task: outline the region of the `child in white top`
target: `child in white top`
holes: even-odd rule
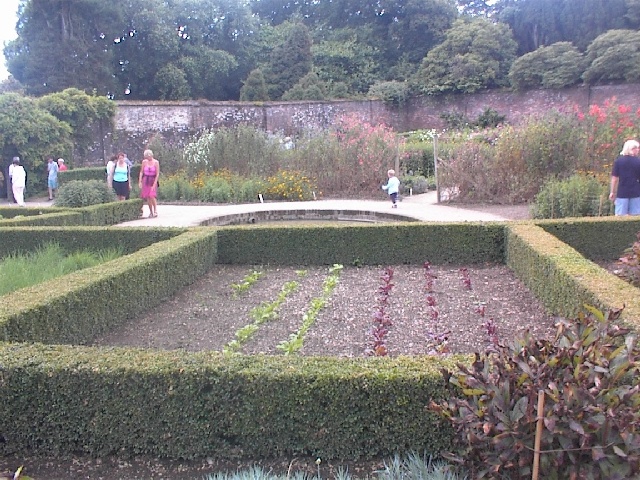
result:
[[[399,191],[400,181],[395,175],[395,171],[391,168],[388,172],[388,180],[387,184],[382,186],[382,189],[387,191],[389,195],[392,202],[392,208],[397,208],[397,199]]]

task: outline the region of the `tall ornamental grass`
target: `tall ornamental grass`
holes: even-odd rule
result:
[[[0,295],[5,295],[16,290],[41,283],[45,281],[59,277],[81,269],[88,268],[115,259],[122,255],[122,251],[116,248],[96,252],[88,251],[81,251],[66,255],[60,244],[50,243],[30,253],[20,253],[8,256],[0,261]]]

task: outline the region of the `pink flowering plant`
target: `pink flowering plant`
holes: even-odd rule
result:
[[[386,173],[388,169],[392,168],[405,140],[399,136],[390,128],[382,124],[373,125],[354,115],[345,115],[338,119],[336,128],[331,135],[337,142],[342,153],[342,166],[345,170],[344,174],[349,178],[351,187],[359,192],[378,193],[380,189],[380,185],[386,181]]]

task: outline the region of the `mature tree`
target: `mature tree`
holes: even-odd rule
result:
[[[29,0],[21,6],[17,28],[19,35],[17,39],[8,43],[4,50],[9,70],[18,81],[25,86],[27,93],[38,95],[61,90],[68,87],[77,87],[83,89],[94,89],[102,94],[112,90],[115,84],[112,72],[112,53],[108,46],[123,12],[118,7],[119,0],[105,2],[101,0]]]
[[[175,23],[180,43],[180,59],[177,63],[185,71],[193,97],[222,100],[238,99],[242,79],[255,67],[256,61],[254,44],[258,41],[259,26],[246,3],[235,0],[173,0],[171,9],[175,11]]]
[[[512,86],[517,89],[532,88],[561,88],[573,85],[581,81],[581,76],[585,69],[585,62],[583,54],[570,42],[559,42],[546,47],[541,47],[516,59],[512,64],[509,74],[509,78]]]
[[[255,69],[250,72],[240,92],[240,101],[269,101],[269,96],[268,91],[264,76],[260,69]]]
[[[541,46],[563,41],[570,41],[580,49],[584,49],[598,35],[610,29],[625,27],[629,21],[626,17],[627,9],[626,0],[499,0],[495,6],[499,20],[508,24],[511,28],[518,45],[518,54],[521,55],[535,50]]]
[[[326,98],[326,94],[328,87],[324,82],[323,83],[315,72],[310,72],[299,80],[293,87],[285,92],[282,97],[282,100],[323,100]]]
[[[84,155],[92,145],[95,138],[95,129],[100,127],[107,132],[113,124],[116,108],[113,102],[102,96],[89,95],[79,89],[71,88],[63,91],[49,94],[35,100],[37,106],[71,127],[71,139],[73,143],[73,150],[66,158],[73,158],[77,155]]]
[[[160,68],[155,75],[153,82],[158,92],[160,100],[186,100],[190,98],[190,89],[185,72],[173,63],[169,63]]]
[[[327,34],[325,39],[312,46],[313,64],[318,76],[325,82],[341,82],[347,85],[348,90],[353,94],[367,93],[368,88],[381,76],[381,52],[367,43],[370,31],[369,27],[363,27],[358,29],[348,28],[333,30]]]
[[[279,99],[283,93],[291,88],[303,77],[311,71],[312,63],[311,47],[312,43],[308,28],[303,23],[297,23],[293,25],[287,38],[283,44],[278,45],[273,49],[264,73],[271,99]]]
[[[423,61],[414,81],[418,90],[427,94],[433,94],[445,92],[459,92],[470,93],[482,89],[502,86],[508,83],[507,75],[515,56],[516,45],[507,26],[503,24],[495,24],[482,18],[472,19],[458,19],[447,33],[445,41],[427,54]]]
[[[46,166],[46,157],[51,156],[62,156],[68,158],[72,145],[72,131],[69,125],[38,106],[36,100],[13,93],[0,95],[0,150],[3,160],[10,159],[14,156],[20,156],[23,165],[28,173],[29,184],[37,188],[44,185]]]
[[[161,97],[158,87],[154,80],[159,70],[179,57],[181,39],[171,18],[171,12],[162,0],[144,0],[126,5],[124,9],[127,20],[122,26],[121,31],[112,39],[117,62],[120,67],[115,76],[120,80],[121,90],[115,92],[115,99],[122,99],[128,97],[142,99],[153,99]]]
[[[376,22],[384,27],[381,43],[375,46],[385,52],[386,65],[393,66],[402,54],[409,62],[418,64],[430,50],[444,39],[446,31],[450,28],[457,16],[455,3],[449,0],[406,0],[389,2],[384,5],[384,12],[376,17]]]
[[[279,24],[289,19],[300,18],[310,29],[316,45],[327,42],[327,51],[334,49],[332,42],[339,42],[346,38],[357,38],[358,46],[367,49],[367,53],[375,52],[374,68],[369,66],[368,71],[375,70],[390,73],[401,58],[415,65],[419,63],[428,51],[443,39],[445,33],[457,16],[455,0],[344,0],[324,1],[274,0],[259,0],[252,3],[254,11],[263,18],[268,18],[275,24]],[[373,82],[381,79],[378,75],[374,78],[361,83],[357,90],[361,93],[365,93]],[[319,73],[323,77],[321,65],[315,65],[320,68]],[[342,31],[350,33],[334,33]]]
[[[589,64],[583,75],[584,83],[593,84],[611,82],[640,82],[640,31],[626,30],[612,30],[597,37],[589,46],[587,50],[587,60]]]

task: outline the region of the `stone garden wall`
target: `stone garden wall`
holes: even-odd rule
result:
[[[337,116],[347,113],[354,114],[372,124],[384,123],[399,131],[408,131],[418,129],[442,129],[445,125],[440,115],[444,113],[462,113],[471,119],[477,118],[485,109],[490,108],[505,116],[509,123],[516,124],[530,114],[540,113],[555,108],[570,108],[575,104],[586,110],[590,104],[601,104],[612,97],[616,97],[618,102],[632,106],[634,110],[640,108],[640,84],[626,84],[588,87],[584,86],[559,90],[495,91],[472,94],[447,95],[417,99],[403,108],[390,107],[378,100],[303,102],[262,102],[258,103],[193,101],[175,102],[145,101],[117,101],[116,132],[108,132],[96,141],[95,158],[85,160],[85,164],[104,163],[103,158],[121,150],[126,151],[131,158],[139,158],[152,135],[158,135],[180,144],[187,143],[194,133],[206,129],[243,124],[252,125],[270,132],[280,132],[286,135],[293,135],[302,130],[312,128],[322,129],[332,124]]]

